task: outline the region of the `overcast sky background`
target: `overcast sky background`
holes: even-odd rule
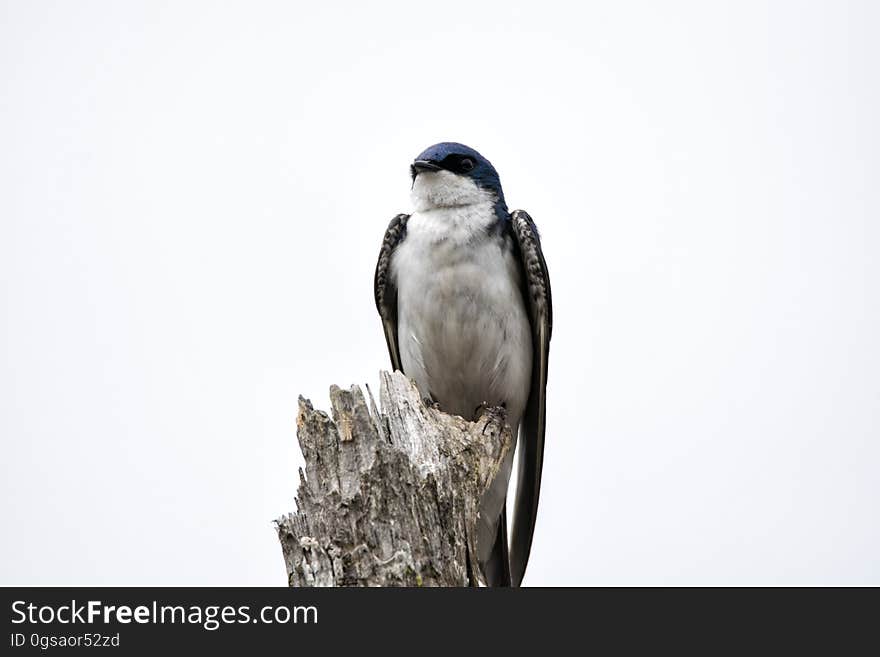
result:
[[[542,231],[555,296],[546,457],[539,521],[526,584],[880,584],[880,45],[880,4],[871,2],[604,2],[454,2],[347,3],[21,2],[0,1],[0,358],[0,430],[2,437],[0,584],[284,585],[287,579],[271,520],[292,508],[300,456],[294,433],[297,394],[327,409],[329,384],[376,383],[388,357],[371,293],[378,246],[390,217],[409,208],[408,164],[426,145],[452,139],[475,146],[497,166],[511,207],[529,210]]]

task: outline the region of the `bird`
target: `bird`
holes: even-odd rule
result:
[[[518,475],[510,545],[508,539],[506,500],[514,450],[509,450],[500,472],[481,502],[477,528],[477,559],[488,586],[520,586],[527,566],[535,528],[540,489],[544,447],[549,346],[552,328],[552,304],[550,282],[539,234],[532,218],[523,210],[508,211],[498,172],[489,160],[474,149],[457,142],[441,142],[427,148],[410,165],[412,211],[397,215],[392,219],[384,235],[374,276],[374,293],[393,369],[400,371],[415,382],[421,396],[444,411],[474,421],[486,407],[503,406],[513,437],[517,437]]]

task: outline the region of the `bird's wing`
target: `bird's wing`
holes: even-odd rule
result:
[[[552,307],[550,281],[537,230],[530,216],[522,210],[515,210],[511,216],[511,229],[518,248],[523,276],[523,290],[531,326],[533,346],[533,363],[529,399],[520,427],[517,493],[515,503],[511,550],[511,577],[514,586],[519,586],[523,578],[528,560],[535,526],[540,489],[545,435],[547,374],[549,345],[552,328]]]
[[[374,282],[374,291],[376,306],[382,320],[386,340],[393,369],[402,371],[400,353],[397,332],[397,289],[392,281],[391,272],[391,259],[394,249],[405,237],[408,214],[399,214],[392,219],[384,236],[376,268]]]

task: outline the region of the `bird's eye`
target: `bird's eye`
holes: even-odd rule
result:
[[[474,161],[470,158],[463,158],[459,165],[460,169],[464,172],[472,171],[475,165]]]

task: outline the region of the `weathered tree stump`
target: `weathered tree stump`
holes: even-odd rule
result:
[[[275,521],[291,586],[463,586],[486,583],[477,563],[476,523],[483,494],[494,479],[512,442],[503,409],[490,409],[473,423],[425,405],[414,385],[402,373],[380,373],[380,414],[369,391],[369,406],[359,386],[345,391],[333,386],[330,391],[332,419],[300,396],[296,432],[306,463],[305,474],[301,468],[296,511]]]

